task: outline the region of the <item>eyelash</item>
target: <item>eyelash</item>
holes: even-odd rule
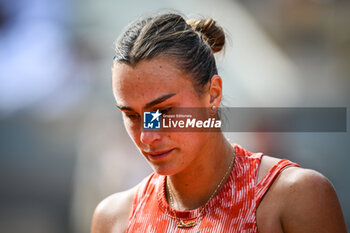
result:
[[[139,115],[137,114],[129,114],[125,113],[125,116],[130,119],[138,119],[139,117]]]
[[[170,106],[169,108],[163,109],[162,109],[159,111],[163,114],[165,114],[171,111],[172,109]]]
[[[139,119],[140,116],[137,114],[130,114],[124,113],[126,117],[132,120],[137,119]],[[165,114],[172,110],[171,106],[170,108],[162,109],[159,111],[163,114]]]

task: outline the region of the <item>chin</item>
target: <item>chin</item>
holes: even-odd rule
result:
[[[151,164],[151,166],[154,172],[158,174],[159,175],[168,176],[173,175],[179,172],[179,171],[176,170],[176,169],[169,166],[163,165],[165,166],[159,165]]]

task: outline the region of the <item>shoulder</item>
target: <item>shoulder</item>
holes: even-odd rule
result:
[[[281,216],[281,221],[283,228],[287,232],[346,232],[345,222],[337,196],[333,186],[327,178],[318,172],[310,169],[296,168],[290,168],[282,172],[279,180],[276,185],[276,191],[283,197]]]
[[[345,222],[339,202],[336,193],[332,184],[325,176],[318,172],[310,169],[306,169],[298,167],[290,167],[283,170],[272,185],[266,195],[266,201],[263,208],[274,212],[279,219],[278,221],[281,225],[283,232],[296,232],[300,233],[307,232],[346,232]],[[260,177],[265,175],[280,159],[264,156],[259,169]],[[273,211],[268,207],[272,205],[274,206]],[[267,213],[265,210],[260,212]]]
[[[275,185],[277,190],[283,193],[288,201],[287,203],[293,201],[289,198],[295,198],[302,194],[302,202],[310,203],[315,201],[319,198],[326,196],[332,196],[335,192],[333,187],[331,183],[325,176],[318,172],[314,170],[301,168],[297,167],[291,167],[282,172],[281,172],[280,176]]]
[[[131,212],[132,205],[138,186],[135,187],[129,190],[122,192],[117,193],[110,196],[101,201],[95,209],[92,221],[92,227],[91,232],[94,233],[124,232],[125,232],[128,224],[128,219]]]

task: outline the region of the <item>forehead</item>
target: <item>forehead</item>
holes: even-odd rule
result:
[[[116,63],[113,67],[112,71],[113,75],[113,91],[118,104],[128,104],[134,101],[145,102],[150,101],[162,95],[170,93],[182,93],[186,91],[194,92],[194,90],[190,78],[190,74],[186,74],[179,69],[177,67],[171,60],[164,58],[154,58],[154,59],[139,62],[135,67],[121,63]]]

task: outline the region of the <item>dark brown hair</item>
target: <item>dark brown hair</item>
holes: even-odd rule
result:
[[[217,69],[215,60],[213,53],[221,51],[225,43],[225,35],[222,28],[216,24],[215,20],[211,19],[186,20],[181,16],[177,14],[169,13],[141,19],[133,22],[117,40],[115,44],[116,53],[113,61],[135,66],[140,61],[145,60],[149,60],[157,56],[168,56],[172,58],[183,72],[192,74],[193,82],[195,88],[197,92],[201,93],[204,85],[208,83],[213,75],[217,74]]]

